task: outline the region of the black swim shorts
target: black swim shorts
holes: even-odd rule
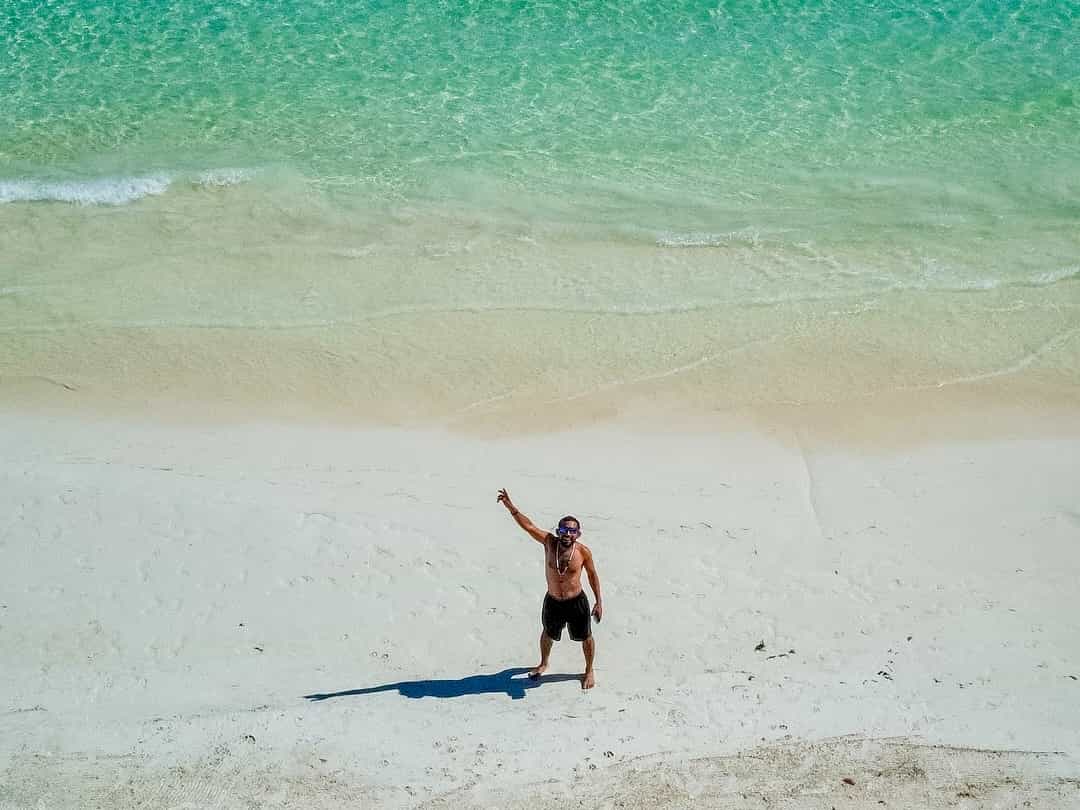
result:
[[[570,638],[575,641],[583,641],[591,636],[591,618],[589,601],[583,589],[577,596],[564,600],[556,599],[549,594],[545,595],[542,612],[542,621],[545,633],[550,638],[556,641],[560,641],[563,627],[568,626]]]

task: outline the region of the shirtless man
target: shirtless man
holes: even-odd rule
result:
[[[591,551],[578,540],[581,534],[579,521],[571,515],[561,518],[555,535],[539,528],[516,508],[505,489],[498,491],[498,501],[504,505],[521,528],[545,547],[545,567],[547,586],[542,612],[543,629],[540,638],[541,659],[539,665],[529,672],[529,677],[536,679],[547,669],[553,642],[560,640],[563,627],[568,626],[570,639],[582,642],[585,661],[585,671],[582,677],[582,689],[591,689],[595,684],[593,665],[595,642],[591,632],[590,614],[598,623],[602,616],[602,599],[599,580]],[[590,613],[588,600],[581,583],[581,573],[584,569],[597,602]]]

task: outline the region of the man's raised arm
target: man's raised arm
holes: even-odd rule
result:
[[[538,542],[545,543],[549,534],[547,531],[543,530],[538,527],[514,505],[505,489],[500,489],[498,493],[498,501],[504,505],[520,527],[524,530]]]

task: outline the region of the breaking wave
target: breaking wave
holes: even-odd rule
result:
[[[161,195],[177,182],[187,180],[193,186],[199,188],[215,188],[233,186],[246,182],[254,175],[254,171],[246,169],[225,168],[207,170],[191,175],[183,175],[160,172],[133,176],[105,177],[82,180],[59,181],[30,179],[0,180],[0,203],[39,202],[57,202],[90,206],[96,205],[117,206],[130,204],[147,197]]]

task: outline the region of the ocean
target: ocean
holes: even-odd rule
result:
[[[915,389],[1011,380],[1072,390],[1080,383],[1080,12],[1073,2],[685,1],[450,2],[8,0],[0,8],[0,394],[42,380],[49,396],[100,397],[148,404],[195,401],[339,406],[361,417],[450,419],[526,405],[569,409],[665,392],[704,410],[782,403],[822,403]]]

